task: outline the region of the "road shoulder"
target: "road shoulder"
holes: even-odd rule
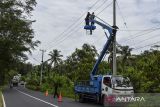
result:
[[[0,90],[0,107],[6,107],[4,97],[2,92]]]
[[[3,105],[2,97],[2,93],[0,89],[0,107],[4,107],[3,106],[2,103]]]
[[[5,102],[4,97],[2,92],[2,103],[3,101],[2,107],[6,107],[6,106]]]

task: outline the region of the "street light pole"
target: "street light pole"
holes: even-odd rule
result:
[[[41,64],[41,68],[40,81],[40,86],[42,83],[42,78],[43,66],[43,59],[45,50],[40,50],[42,53],[42,59]]]

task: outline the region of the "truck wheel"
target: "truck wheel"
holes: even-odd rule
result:
[[[84,99],[82,94],[80,94],[79,97],[79,101],[80,103],[84,103]]]
[[[15,86],[18,87],[18,83],[15,83]]]
[[[108,103],[106,102],[105,95],[103,95],[102,98],[102,103],[103,107],[108,107]]]
[[[96,95],[96,101],[99,105],[100,101],[100,96],[98,95]]]
[[[75,94],[75,100],[77,103],[77,94]]]
[[[13,87],[11,83],[10,85],[10,89],[14,88]]]
[[[100,96],[100,104],[103,105],[104,103],[104,96],[103,94],[101,98]]]
[[[112,106],[108,101],[106,98],[105,94],[103,97],[103,107],[118,107],[116,106]]]

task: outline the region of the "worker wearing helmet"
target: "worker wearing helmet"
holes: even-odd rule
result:
[[[89,25],[89,19],[91,14],[89,13],[91,12],[88,12],[86,17],[85,20],[86,25]]]

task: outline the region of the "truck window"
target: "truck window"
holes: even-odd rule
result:
[[[124,77],[118,76],[120,77],[116,76],[118,77],[113,77],[112,80],[113,84],[117,87],[127,87],[125,86],[129,87],[132,86],[130,81],[128,77]]]
[[[111,87],[111,81],[110,77],[104,77],[103,81],[103,85],[104,84],[107,86]]]

